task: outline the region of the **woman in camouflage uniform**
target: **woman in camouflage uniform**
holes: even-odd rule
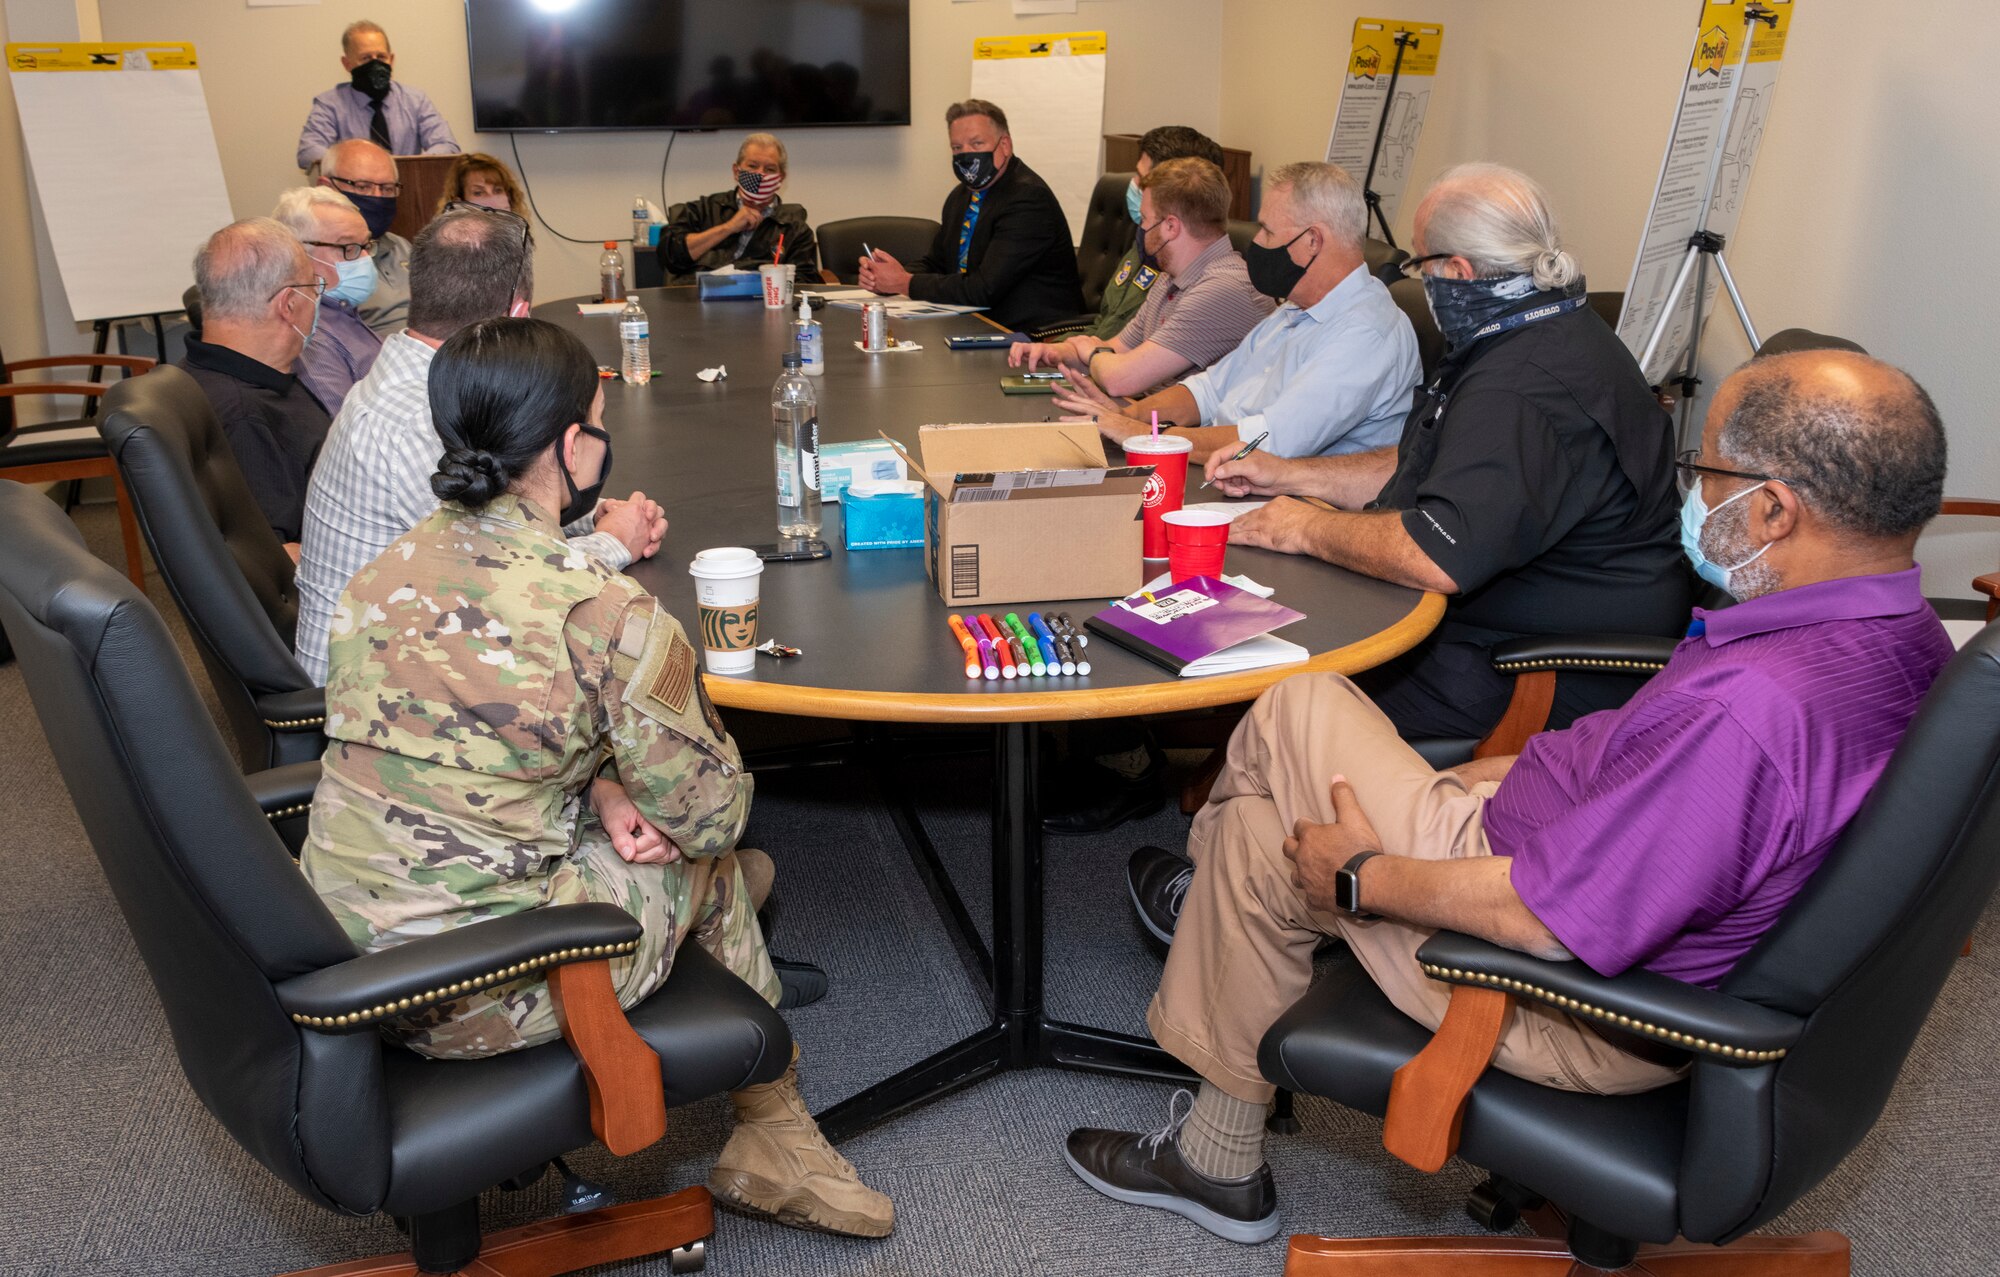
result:
[[[434,423],[447,446],[432,485],[444,504],[353,577],[333,617],[326,702],[328,744],[301,867],[356,943],[370,950],[548,904],[608,900],[642,921],[641,949],[611,965],[621,1004],[631,1007],[659,986],[688,935],[775,1004],[780,992],[734,850],[748,813],[753,782],[701,683],[697,653],[677,621],[633,580],[570,548],[561,526],[594,505],[612,460],[594,362],[577,338],[544,321],[501,318],[468,326],[441,346],[429,374]],[[794,1224],[865,1236],[887,1235],[894,1212],[819,1135],[789,1070],[778,1082],[734,1093],[739,1123],[709,1179],[723,1201]],[[419,1053],[442,1057],[484,1056],[550,1041],[560,1033],[544,980],[531,978],[428,1008],[393,1024],[388,1032]]]

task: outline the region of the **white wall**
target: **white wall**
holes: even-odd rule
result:
[[[1106,30],[1109,44],[1104,131],[1141,131],[1163,121],[1183,122],[1213,134],[1219,126],[1220,98],[1212,51],[1219,45],[1220,0],[1090,0],[1076,14],[1016,20],[1006,0],[912,0],[911,13],[912,126],[797,130],[784,135],[792,159],[787,198],[806,204],[815,223],[874,213],[936,216],[952,180],[942,118],[944,107],[969,92],[971,44],[980,36],[1071,30]],[[239,216],[267,212],[282,189],[300,179],[292,158],[311,97],[346,78],[338,63],[338,34],[349,21],[373,16],[387,28],[397,56],[396,78],[428,91],[465,146],[511,159],[507,134],[472,134],[463,0],[331,1],[302,7],[246,8],[242,0],[98,0],[106,40],[185,39],[195,41],[232,201]],[[659,201],[659,173],[668,133],[521,136],[519,150],[543,216],[560,233],[590,240],[629,238],[631,200],[639,192]],[[666,181],[669,202],[724,188],[743,130],[678,136]],[[548,298],[593,289],[598,247],[564,243],[538,230],[538,292]],[[1186,75],[1157,75],[1162,65],[1186,66]]]
[[[1991,139],[2000,104],[2000,8],[1990,0],[1936,0],[1888,33],[1872,0],[1798,0],[1778,95],[1729,260],[1760,330],[1800,326],[1847,336],[1912,372],[1936,398],[1950,434],[1952,494],[2000,496],[2000,457],[1989,422],[2000,388],[1988,306],[1975,303],[1992,272],[1986,245],[2000,205],[2000,156]],[[1555,0],[1415,0],[1399,13],[1446,24],[1439,78],[1413,176],[1413,192],[1452,163],[1482,158],[1521,167],[1549,186],[1570,243],[1597,289],[1624,289],[1649,201],[1699,10],[1698,0],[1629,0],[1595,6]],[[1337,99],[1340,67],[1356,16],[1400,12],[1377,4],[1298,0],[1223,0],[1222,128],[1235,145],[1252,147],[1260,167],[1322,155]],[[1920,549],[1931,594],[1970,594],[1965,582],[1995,565],[1992,520],[1942,520]],[[1711,387],[1749,352],[1725,300],[1703,346],[1703,376]],[[1405,197],[1396,231],[1404,239],[1416,199]]]

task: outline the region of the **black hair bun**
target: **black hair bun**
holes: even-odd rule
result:
[[[483,507],[506,490],[510,477],[500,459],[486,450],[452,447],[446,450],[431,480],[432,491],[442,501],[451,501],[473,509]]]

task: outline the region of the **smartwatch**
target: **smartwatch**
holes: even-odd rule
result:
[[[1376,850],[1365,850],[1352,857],[1335,873],[1334,890],[1336,908],[1358,918],[1370,918],[1375,917],[1361,908],[1358,874],[1361,867],[1366,861],[1383,853]]]

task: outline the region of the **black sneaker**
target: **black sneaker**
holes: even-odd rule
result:
[[[1237,1179],[1213,1179],[1194,1170],[1183,1158],[1176,1140],[1185,1115],[1174,1115],[1162,1130],[1144,1134],[1091,1128],[1074,1129],[1067,1138],[1064,1160],[1083,1181],[1115,1201],[1173,1211],[1225,1239],[1245,1244],[1266,1242],[1281,1230],[1274,1183],[1268,1163]],[[1179,1091],[1170,1105],[1170,1113],[1189,1092]]]
[[[824,970],[811,963],[789,961],[772,954],[771,961],[781,985],[781,998],[778,1008],[782,1010],[808,1006],[822,999],[829,990],[829,978]]]
[[[1171,945],[1185,897],[1195,871],[1194,863],[1185,857],[1148,844],[1137,849],[1128,860],[1128,889],[1138,917],[1147,930],[1163,944]]]

